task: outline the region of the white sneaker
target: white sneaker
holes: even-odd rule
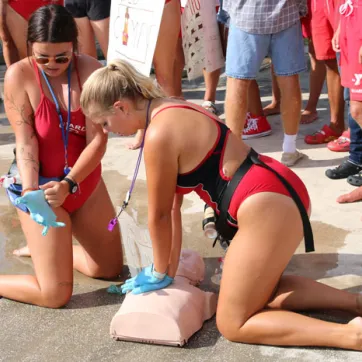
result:
[[[281,163],[289,167],[295,165],[298,161],[304,157],[305,157],[305,155],[297,150],[293,153],[283,152],[281,159]]]

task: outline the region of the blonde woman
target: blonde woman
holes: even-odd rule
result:
[[[220,332],[231,341],[247,343],[292,346],[326,346],[362,350],[362,317],[357,317],[346,325],[323,321],[297,313],[301,310],[326,309],[342,309],[358,315],[362,314],[362,304],[358,294],[341,291],[300,276],[282,275],[285,269],[303,237],[303,227],[307,230],[303,216],[307,217],[310,204],[308,193],[302,181],[289,169],[270,157],[258,155],[259,164],[253,163],[235,189],[227,210],[227,220],[221,227],[229,225],[235,235],[227,252],[224,265],[216,320]],[[144,292],[165,288],[173,282],[181,250],[181,209],[183,194],[194,191],[219,214],[221,205],[236,174],[251,161],[253,152],[216,117],[202,108],[183,101],[165,98],[149,79],[141,75],[128,62],[114,61],[104,68],[95,71],[85,83],[81,99],[81,106],[86,115],[103,127],[105,133],[112,132],[128,135],[147,127],[144,149],[148,194],[148,224],[153,246],[154,264],[144,269],[137,277],[126,282],[123,291]],[[281,181],[279,177],[283,178],[298,196],[293,196]]]

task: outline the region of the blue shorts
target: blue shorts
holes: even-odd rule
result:
[[[17,208],[26,213],[30,212],[29,211],[27,207],[23,204],[18,204],[17,206],[15,202],[20,196],[21,198],[22,189],[22,185],[20,184],[11,184],[6,190],[9,199],[12,204]],[[51,181],[58,181],[58,182],[62,179],[58,178],[47,178],[40,176],[39,177],[39,185],[43,185]]]
[[[304,52],[304,45],[301,26],[299,20],[296,24],[280,32],[273,34],[254,34],[245,32],[231,23],[229,33],[226,60],[226,75],[233,78],[244,79],[255,79],[258,73],[264,59],[268,54],[271,58],[276,76],[289,76],[301,73],[306,70],[306,64]]]

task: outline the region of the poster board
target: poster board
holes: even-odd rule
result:
[[[151,67],[158,36],[165,0],[111,0],[111,6],[110,23],[109,44],[107,58],[107,62],[116,59],[124,59],[131,63],[138,71],[146,76],[150,76]]]
[[[205,0],[187,0],[181,19],[182,31],[182,42],[185,58],[186,67],[189,81],[203,75],[203,69],[209,72],[222,68],[225,62],[223,54],[218,24],[217,22],[215,1]]]

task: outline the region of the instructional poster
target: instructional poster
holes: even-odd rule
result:
[[[153,57],[157,41],[165,0],[112,0],[111,5],[109,45],[107,59],[108,62],[115,59],[124,59],[131,63],[138,71],[147,76],[151,75],[150,74]]]
[[[207,69],[208,73],[223,67],[225,60],[223,54],[219,30],[217,22],[216,11],[216,1],[204,0],[186,0],[185,6],[181,20],[182,28],[182,41],[185,58],[187,72],[189,81],[203,75],[203,69]]]

